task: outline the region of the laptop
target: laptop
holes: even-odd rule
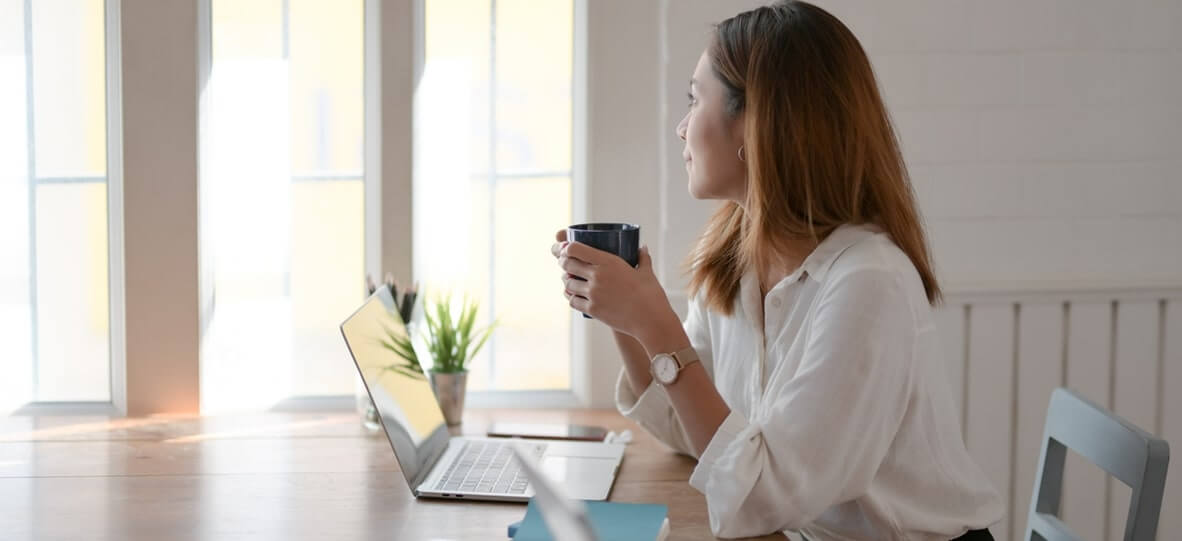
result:
[[[389,330],[405,329],[394,312],[395,306],[388,285],[376,290],[357,311],[341,324],[341,330],[356,367],[379,414],[381,424],[403,474],[415,497],[526,502],[534,495],[534,488],[511,453],[514,442],[525,445],[548,479],[560,485],[571,497],[589,500],[607,500],[626,447],[618,443],[526,440],[451,436],[429,383],[422,372],[389,369],[401,360],[379,342]]]

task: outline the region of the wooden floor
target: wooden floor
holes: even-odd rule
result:
[[[138,419],[68,416],[16,416],[0,418],[0,538],[9,541],[75,539],[98,540],[370,539],[427,540],[506,540],[506,526],[524,516],[524,504],[416,500],[411,493],[383,436],[364,430],[352,412],[308,412],[206,417],[157,417]],[[520,410],[469,411],[461,431],[481,435],[490,419],[509,422],[566,422],[601,425],[613,430],[631,429],[634,434],[611,495],[611,501],[666,503],[670,508],[671,540],[711,539],[703,497],[687,483],[694,461],[670,452],[633,423],[612,411]]]

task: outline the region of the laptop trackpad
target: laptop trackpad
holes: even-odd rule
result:
[[[542,471],[552,480],[561,484],[570,498],[589,500],[604,500],[608,497],[614,476],[613,472],[615,461],[610,459],[555,456],[546,455],[542,461]]]

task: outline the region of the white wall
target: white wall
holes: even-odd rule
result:
[[[656,1],[637,2],[632,0],[594,0],[586,2],[587,70],[585,163],[586,193],[585,208],[575,210],[575,221],[628,221],[641,227],[641,242],[656,254],[661,215],[658,210],[660,175],[656,149],[662,124],[655,101],[659,80],[659,7]],[[581,402],[600,407],[611,407],[615,379],[621,365],[619,355],[609,330],[603,325],[575,316],[574,341],[576,394]]]
[[[948,289],[1065,285],[1182,284],[1182,83],[1182,3],[1175,0],[996,0],[982,3],[963,0],[816,0],[851,27],[869,53],[898,130],[932,242],[939,275]],[[653,106],[662,112],[663,129],[652,150],[663,160],[661,180],[662,236],[659,270],[671,293],[685,288],[678,267],[715,204],[690,199],[674,127],[684,112],[687,81],[706,42],[708,25],[761,2],[701,0],[659,1],[665,36],[660,93]]]
[[[685,302],[684,289],[689,280],[682,273],[683,262],[702,230],[706,221],[720,203],[713,201],[697,201],[689,195],[685,167],[682,157],[683,142],[675,135],[675,128],[687,111],[689,82],[696,64],[706,45],[713,25],[737,13],[767,3],[750,0],[723,2],[704,0],[684,1],[660,0],[661,22],[663,26],[662,63],[659,68],[661,77],[657,108],[662,113],[657,152],[661,164],[660,194],[661,224],[659,251],[653,248],[656,269],[676,308],[682,310]]]

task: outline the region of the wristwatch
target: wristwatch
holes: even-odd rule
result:
[[[677,380],[681,371],[688,366],[701,360],[692,346],[673,353],[657,353],[650,362],[650,372],[654,380],[663,385],[668,386]]]

